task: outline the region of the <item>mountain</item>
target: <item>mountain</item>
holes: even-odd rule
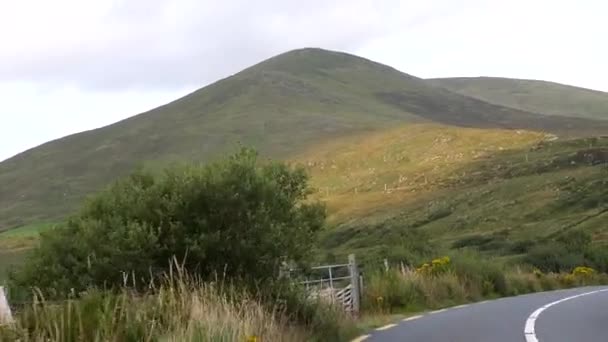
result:
[[[534,80],[530,80],[488,77],[476,77],[472,78],[449,78],[429,79],[430,83],[443,87],[457,93],[475,98],[489,103],[541,114],[584,118],[608,120],[608,93],[550,82]]]
[[[171,103],[102,128],[73,135],[41,145],[0,163],[0,231],[28,223],[60,219],[75,209],[86,196],[141,165],[154,168],[172,162],[189,160],[208,161],[234,149],[238,142],[255,147],[264,155],[279,158],[288,158],[318,144],[339,138],[377,132],[400,125],[431,123],[463,127],[515,129],[525,129],[566,136],[582,136],[608,133],[608,122],[566,117],[548,117],[516,109],[494,105],[435,86],[424,80],[371,61],[348,54],[318,49],[301,49],[279,55],[201,89]]]

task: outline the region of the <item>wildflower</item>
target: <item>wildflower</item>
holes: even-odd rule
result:
[[[572,275],[577,276],[589,276],[593,275],[596,271],[593,268],[589,267],[582,266],[578,266],[572,271]]]
[[[443,257],[434,259],[429,263],[425,263],[415,270],[417,273],[425,275],[433,275],[441,273],[447,271],[450,265],[451,261],[447,255]]]

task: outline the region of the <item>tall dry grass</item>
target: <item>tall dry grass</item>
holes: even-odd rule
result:
[[[365,309],[370,312],[388,313],[402,311],[420,311],[428,309],[434,309],[486,299],[582,286],[608,284],[608,275],[599,273],[589,275],[569,273],[542,273],[536,270],[521,268],[502,268],[498,265],[478,261],[476,265],[466,258],[457,261],[445,271],[437,274],[423,274],[407,267],[394,268],[388,271],[380,271],[373,273],[367,278],[363,296],[363,304]]]
[[[270,302],[270,297],[254,296],[235,287],[201,282],[190,279],[170,280],[144,294],[136,293],[126,288],[116,294],[95,289],[82,294],[76,299],[54,302],[46,301],[40,293],[35,294],[33,302],[17,308],[16,319],[13,325],[0,327],[0,341],[46,342],[51,341],[64,342],[89,341],[93,342],[168,341],[295,341],[344,341],[356,334],[354,323],[337,310],[320,303],[311,302],[296,304],[306,308],[309,316],[323,317],[323,325],[310,326],[307,322],[300,321],[281,300]],[[331,339],[322,339],[327,335]]]

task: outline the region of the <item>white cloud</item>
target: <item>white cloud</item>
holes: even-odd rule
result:
[[[0,2],[0,92],[2,107],[0,111],[0,160],[29,147],[66,134],[103,125],[147,109],[276,54],[290,49],[311,46],[347,51],[391,65],[405,72],[422,77],[490,75],[512,77],[545,79],[608,91],[608,68],[603,67],[608,57],[608,49],[603,42],[608,34],[608,26],[604,19],[608,6],[603,0],[513,0],[509,1],[495,0],[332,0],[289,1],[131,0],[21,0]]]
[[[35,84],[23,82],[0,83],[0,93],[2,97],[0,115],[0,161],[22,151],[50,140],[74,133],[107,125],[135,114],[140,113],[164,104],[184,95],[192,89],[183,89],[168,91],[108,91],[84,92],[73,86],[55,87],[40,86]]]

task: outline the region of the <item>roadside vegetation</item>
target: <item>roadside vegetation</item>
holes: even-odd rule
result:
[[[89,341],[134,341],[297,341],[345,341],[358,332],[354,321],[336,308],[322,303],[307,300],[298,289],[274,284],[272,292],[261,290],[254,292],[244,289],[241,284],[234,282],[206,282],[183,273],[182,266],[176,263],[169,273],[146,290],[135,290],[130,284],[133,279],[125,279],[125,285],[118,290],[111,291],[92,288],[75,296],[53,301],[45,299],[40,292],[35,292],[34,301],[18,306],[16,322],[10,327],[0,327],[0,341],[31,341],[35,342],[50,341],[72,342]]]
[[[608,284],[608,273],[599,273],[593,268],[578,265],[570,271],[552,272],[547,273],[527,265],[517,266],[507,265],[496,260],[484,260],[475,254],[458,254],[452,258],[447,256],[435,259],[416,268],[401,265],[385,270],[378,269],[367,276],[363,305],[368,312],[387,314],[431,310],[488,299],[582,286]]]
[[[88,201],[79,213],[41,235],[39,246],[30,253],[24,265],[10,273],[9,300],[15,306],[16,324],[1,329],[2,338],[41,341],[200,341],[238,341],[248,338],[279,340],[346,340],[356,334],[355,327],[345,314],[326,304],[309,301],[305,293],[289,281],[278,277],[278,272],[284,261],[303,268],[310,262],[310,250],[324,225],[325,209],[321,203],[307,200],[309,193],[308,178],[304,170],[279,163],[259,160],[255,151],[243,149],[238,153],[213,164],[177,166],[158,173],[139,171],[117,182]]]
[[[21,265],[30,251],[37,246],[40,233],[49,230],[55,225],[51,223],[43,223],[41,224],[34,224],[3,232],[0,233],[0,285],[3,285],[7,278],[7,272],[12,268]]]
[[[244,340],[343,341],[391,315],[430,310],[486,299],[592,284],[608,284],[608,253],[605,249],[602,216],[607,210],[603,152],[608,145],[605,139],[548,142],[537,133],[489,131],[482,138],[476,130],[445,130],[437,137],[437,127],[422,126],[416,136],[398,130],[364,149],[366,161],[352,160],[350,149],[332,152],[347,147],[338,143],[316,159],[310,156],[295,160],[300,166],[260,160],[255,152],[247,149],[213,164],[174,166],[162,172],[139,170],[89,199],[78,213],[62,223],[28,227],[0,234],[2,263],[10,265],[27,256],[25,263],[11,271],[7,284],[11,303],[15,306],[16,324],[0,329],[0,338],[39,341],[240,341]],[[304,270],[312,263],[339,261],[356,252],[364,277],[361,317],[357,321],[328,303],[311,301],[304,290],[277,276],[279,268],[287,262]],[[401,147],[420,144],[435,136],[427,155]],[[506,150],[501,147],[511,140],[519,142],[519,150]],[[436,155],[450,143],[455,154]],[[326,203],[331,214],[326,223]]]

